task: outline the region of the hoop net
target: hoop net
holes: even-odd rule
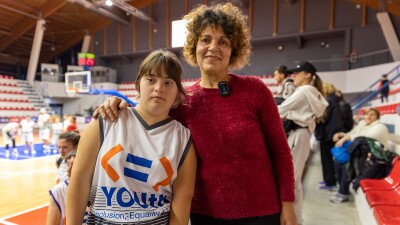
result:
[[[78,92],[78,89],[76,88],[67,88],[66,90],[66,94],[70,97],[75,97]]]

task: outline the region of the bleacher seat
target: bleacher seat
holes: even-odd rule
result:
[[[392,189],[388,190],[371,190],[366,192],[366,198],[371,208],[372,207],[378,206],[381,205],[389,205],[400,206],[400,187],[398,187],[393,190]]]
[[[400,223],[400,206],[391,206],[383,205],[381,206],[377,206],[373,208],[373,210],[374,216],[378,224],[379,225],[399,225]]]

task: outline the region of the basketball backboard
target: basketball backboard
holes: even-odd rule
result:
[[[66,92],[69,96],[73,96],[77,94],[78,93],[86,93],[90,92],[91,80],[91,72],[89,71],[83,71],[79,72],[69,72],[65,73],[65,84]]]

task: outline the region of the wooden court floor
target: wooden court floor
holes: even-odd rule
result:
[[[56,168],[55,161],[58,156],[52,155],[43,157],[18,160],[4,159],[0,159],[0,219],[7,216],[25,211],[49,203],[50,198],[48,190],[55,185],[55,180]],[[3,147],[4,145],[2,137],[0,137],[0,146]],[[35,135],[35,142],[39,141],[37,135]],[[21,145],[19,139],[17,139],[17,145]]]

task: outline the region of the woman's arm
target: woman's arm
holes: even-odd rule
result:
[[[100,138],[99,121],[94,119],[93,119],[86,127],[83,133],[78,146],[77,153],[74,164],[67,193],[67,207],[66,211],[67,215],[67,224],[70,225],[82,224],[83,219],[88,199],[92,179],[99,149],[100,149]]]
[[[187,225],[189,221],[190,210],[191,208],[191,203],[194,191],[196,173],[197,165],[197,160],[193,144],[192,144],[185,159],[183,164],[179,169],[177,177],[173,184],[173,197],[171,206],[169,225]]]
[[[111,121],[115,121],[119,116],[119,110],[126,109],[129,105],[126,101],[121,98],[120,98],[113,96],[111,97],[110,97],[97,108],[94,113],[92,117],[98,119],[96,118],[100,115],[105,121],[108,117]]]
[[[61,218],[61,214],[53,198],[51,198],[50,203],[48,209],[47,216],[46,225],[59,225],[60,223]]]

